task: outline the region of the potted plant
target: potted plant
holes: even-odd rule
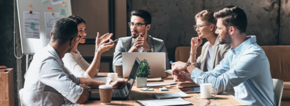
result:
[[[137,88],[143,87],[147,86],[147,78],[149,74],[150,76],[150,70],[149,72],[150,67],[149,64],[148,64],[146,59],[145,59],[141,61],[139,69],[137,73],[137,80],[136,82]]]

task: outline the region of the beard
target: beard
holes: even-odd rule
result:
[[[135,32],[137,34],[131,34],[132,39],[133,38],[137,38],[140,34],[141,33],[142,33],[142,34],[144,38],[145,32],[143,32],[139,32],[135,30],[130,32]]]
[[[221,36],[220,40],[221,38],[220,43],[221,44],[231,44],[232,40],[232,38],[230,36],[228,32],[224,35],[223,39]]]

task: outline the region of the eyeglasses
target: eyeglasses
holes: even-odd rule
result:
[[[193,27],[195,31],[200,28],[204,28],[202,27],[207,26],[209,25],[193,25]]]
[[[135,24],[132,22],[128,22],[128,24],[131,28],[132,27],[136,26],[137,28],[141,28],[142,25],[146,25],[146,23],[135,23]]]

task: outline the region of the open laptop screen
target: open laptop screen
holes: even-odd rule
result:
[[[133,83],[134,85],[135,78],[136,80],[136,75],[140,65],[140,60],[136,57],[135,61],[132,67],[131,72],[129,76],[127,82],[128,80],[129,85],[128,83],[129,86],[127,86],[129,90],[130,88],[131,90]]]

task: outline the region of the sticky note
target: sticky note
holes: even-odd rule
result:
[[[35,23],[33,22],[31,22],[30,27],[33,31],[35,28]]]
[[[48,1],[46,0],[40,0],[43,2]]]
[[[31,4],[29,5],[30,9],[33,9],[33,5]]]
[[[52,10],[52,7],[47,7],[47,9]]]
[[[61,9],[61,15],[66,16],[65,9]]]
[[[62,1],[62,5],[65,6],[66,5],[65,1]]]
[[[154,89],[152,88],[141,88],[142,91],[154,91]]]

